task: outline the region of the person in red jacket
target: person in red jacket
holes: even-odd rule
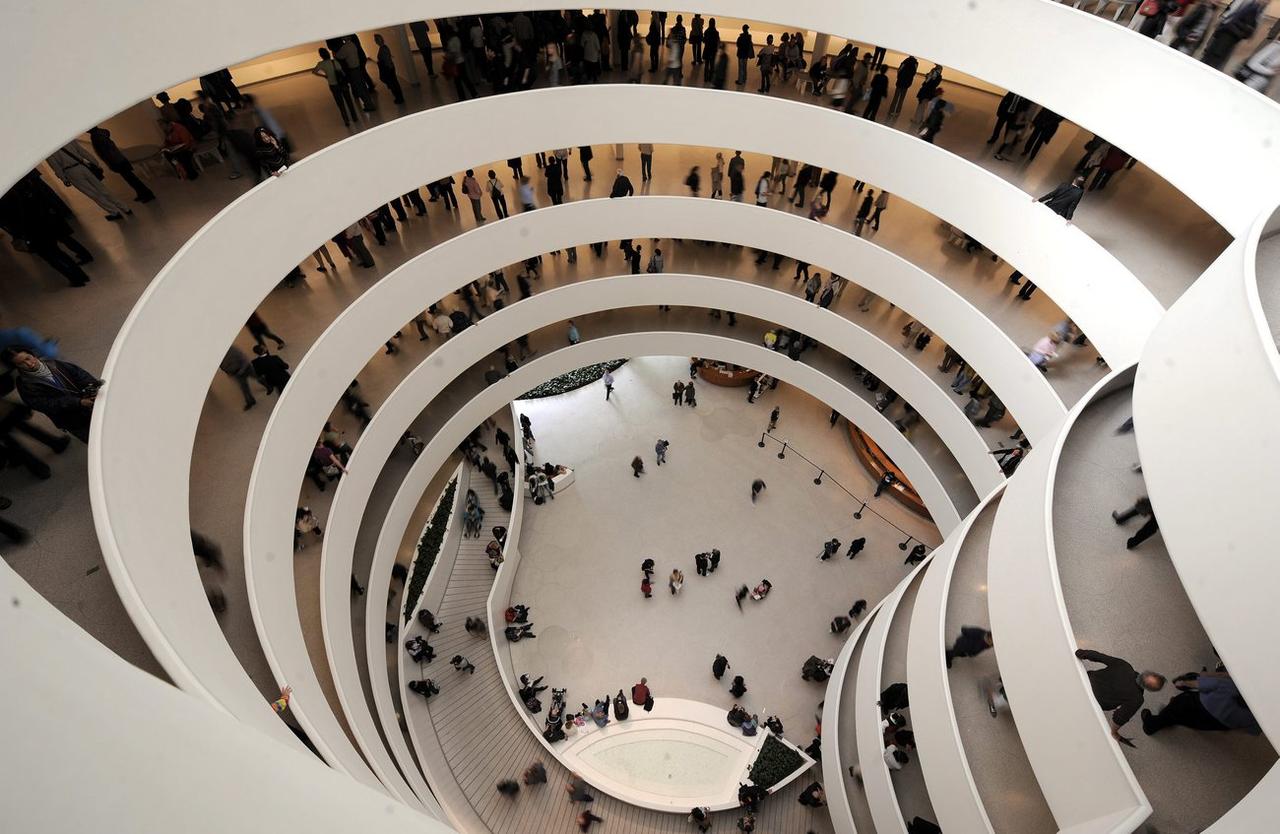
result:
[[[635,705],[643,707],[648,702],[651,697],[651,693],[647,683],[647,678],[642,677],[638,683],[632,687],[632,701]]]

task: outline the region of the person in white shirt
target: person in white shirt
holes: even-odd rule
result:
[[[769,173],[764,171],[758,181],[755,189],[756,197],[756,205],[763,206],[767,205],[770,192],[770,187],[771,183]]]

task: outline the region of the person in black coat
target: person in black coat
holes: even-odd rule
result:
[[[107,168],[122,177],[135,192],[135,198],[138,202],[145,203],[155,199],[155,195],[147,185],[134,173],[132,164],[124,155],[114,141],[110,137],[110,131],[101,127],[93,127],[88,132],[90,142],[95,153]]]
[[[634,187],[622,168],[618,168],[616,177],[611,190],[610,198],[614,198],[632,196],[635,191]]]
[[[974,626],[962,626],[960,634],[946,653],[946,661],[947,669],[951,668],[952,662],[955,657],[975,657],[993,646],[993,637],[991,632],[985,628]]]
[[[1010,122],[1014,120],[1016,115],[1026,111],[1031,105],[1030,100],[1013,92],[1007,92],[999,103],[996,113],[996,122],[991,135],[986,144],[990,145],[995,143],[1001,133]]]
[[[864,118],[875,121],[880,107],[889,90],[889,83],[886,66],[881,65],[870,81],[869,98],[863,113]]]
[[[849,560],[853,560],[864,548],[866,543],[865,537],[860,537],[851,541],[846,554]]]
[[[44,414],[59,428],[87,443],[92,412],[98,389],[103,382],[76,364],[59,360],[39,358],[25,348],[10,348],[4,352],[5,362],[17,370],[16,388],[24,403],[33,410]]]
[[[867,606],[867,603],[865,599],[859,599],[854,603],[849,612],[849,616],[854,619],[858,619],[865,610]]]
[[[1042,106],[1031,122],[1031,132],[1025,144],[1021,156],[1029,156],[1029,160],[1034,160],[1042,145],[1048,144],[1051,140],[1063,119],[1063,117]]]
[[[1061,184],[1055,189],[1039,198],[1038,202],[1042,203],[1057,214],[1069,221],[1073,218],[1074,212],[1083,196],[1085,177],[1078,174],[1071,182]]]
[[[592,181],[592,176],[590,168],[590,163],[593,158],[593,153],[592,146],[579,146],[579,159],[584,172],[584,180],[588,182]]]
[[[74,238],[71,228],[65,220],[72,214],[66,205],[41,178],[39,173],[33,170],[20,179],[11,189],[0,197],[0,227],[12,237],[15,248],[32,254],[43,260],[67,279],[72,287],[84,286],[90,279],[81,266],[94,260],[92,253]]]
[[[717,680],[721,680],[723,675],[730,665],[726,657],[718,653],[713,662],[712,669],[713,675]]]
[[[289,365],[277,355],[270,354],[264,345],[254,345],[253,350],[255,357],[251,362],[254,372],[267,389],[266,394],[282,391],[290,379]]]
[[[747,691],[743,676],[739,675],[733,678],[729,692],[735,698],[741,698]]]

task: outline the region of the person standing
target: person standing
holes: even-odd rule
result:
[[[713,675],[717,681],[721,680],[726,670],[731,668],[727,658],[721,654],[717,654],[712,665],[712,671]]]
[[[56,176],[68,187],[75,188],[107,212],[106,219],[110,221],[119,221],[126,215],[133,215],[132,209],[117,198],[102,184],[103,170],[74,139],[48,157],[47,161]]]
[[[751,58],[755,57],[755,51],[752,37],[749,31],[749,26],[744,24],[736,42],[736,55],[738,63],[738,75],[736,83],[740,87],[746,85],[748,64]]]
[[[614,378],[610,371],[606,369],[602,378],[602,379],[606,393],[606,401],[609,401],[614,387]]]
[[[361,101],[364,112],[372,112],[376,110],[374,96],[364,64],[367,59],[359,45],[357,37],[353,35],[341,40],[334,57],[341,65],[344,71],[353,96]]]
[[[480,182],[475,176],[473,169],[467,169],[462,183],[462,189],[465,195],[470,201],[476,223],[486,222],[482,211],[481,204],[483,193]]]
[[[610,198],[628,197],[634,195],[635,191],[634,186],[626,175],[623,168],[619,167],[616,171],[616,176],[610,192]]]
[[[581,341],[580,333],[573,319],[568,321],[567,335],[568,343],[572,346],[577,344]]]
[[[880,231],[880,218],[889,205],[889,192],[882,189],[876,198],[874,204],[874,212],[869,221],[874,231]]]
[[[257,404],[249,385],[249,380],[253,373],[253,368],[249,360],[236,346],[231,345],[219,366],[220,370],[235,381],[239,387],[244,398],[244,411],[248,410]]]
[[[772,410],[769,417],[769,421],[766,433],[771,433],[776,429],[780,414],[781,411],[780,406],[775,406]]]
[[[918,60],[908,54],[903,60],[898,67],[895,80],[895,90],[890,105],[888,114],[890,118],[897,117],[900,113],[906,96],[915,79],[918,69]]]
[[[38,171],[32,170],[25,175],[10,189],[0,196],[0,226],[12,237],[14,245],[38,257],[66,278],[72,287],[84,287],[90,279],[81,266],[94,260],[92,253],[75,239],[65,218],[66,206],[41,178]],[[74,256],[69,256],[63,247]]]
[[[756,92],[764,94],[770,92],[773,69],[775,61],[775,51],[772,34],[766,36],[766,42],[759,52],[757,59],[761,77],[760,86]]]
[[[642,182],[652,180],[652,174],[653,145],[649,143],[641,143],[638,145],[642,172]]]
[[[755,187],[756,205],[760,207],[766,207],[771,190],[771,182],[769,172],[762,173]]]
[[[374,34],[374,41],[377,46],[376,61],[380,80],[393,95],[393,103],[398,104],[404,104],[404,99],[402,89],[396,71],[393,54],[381,34]]]
[[[590,168],[590,163],[593,158],[593,151],[591,145],[579,146],[579,159],[584,172],[584,181],[588,182],[592,182],[592,174]]]
[[[498,178],[495,171],[489,170],[487,173],[487,179],[485,187],[488,192],[496,214],[499,220],[508,217],[507,203],[504,192],[504,187]]]
[[[741,167],[735,167],[731,164],[729,168],[730,200],[736,202],[742,202],[745,189],[745,180]]]
[[[870,84],[868,101],[862,117],[875,122],[881,104],[888,93],[889,85],[886,66],[880,65],[876,73],[872,78]]]
[[[655,444],[656,463],[660,466],[666,462],[666,453],[669,446],[669,441],[662,439],[658,439]]]
[[[528,176],[521,176],[519,181],[518,192],[522,211],[526,212],[534,210],[536,206],[534,199],[534,191]]]
[[[704,83],[711,83],[714,67],[721,53],[722,47],[719,33],[716,27],[715,18],[709,18],[702,36],[703,43],[702,48],[702,61],[704,65]]]
[[[1031,120],[1030,134],[1025,143],[1021,155],[1028,156],[1029,160],[1034,160],[1041,147],[1051,141],[1063,119],[1063,117],[1045,107],[1041,108]]]
[[[553,155],[547,162],[544,170],[546,191],[553,205],[561,205],[564,201],[565,189],[564,162]]]
[[[875,196],[874,189],[868,189],[864,195],[856,213],[853,230],[855,235],[860,237],[863,229],[869,218],[874,204]]]
[[[673,385],[673,404],[678,407],[682,405],[683,399],[684,382],[678,379]]]
[[[24,404],[32,410],[45,414],[56,427],[88,443],[91,418],[101,380],[79,366],[72,363],[47,357],[41,359],[28,349],[19,347],[6,349],[3,362],[17,371],[15,387]]]
[[[1007,126],[1015,120],[1017,116],[1029,109],[1031,101],[1011,91],[1005,94],[997,106],[996,115],[996,123],[986,144],[993,145]]]
[[[318,53],[320,59],[310,73],[325,78],[345,126],[349,126],[357,117],[350,86],[344,69],[338,61],[332,58],[328,48],[319,48]]]
[[[704,21],[700,14],[695,13],[690,22],[688,41],[691,46],[692,54],[691,65],[695,66],[702,63],[704,33]]]
[[[145,203],[155,200],[155,195],[147,185],[134,173],[132,164],[124,155],[110,136],[110,131],[100,126],[92,128],[88,131],[91,145],[95,153],[107,168],[120,176],[135,192],[135,201]]]
[[[684,575],[678,568],[673,570],[669,578],[669,587],[671,595],[674,596],[678,594],[682,588],[684,583]]]
[[[760,493],[768,487],[762,479],[756,478],[751,485],[751,499],[753,504],[755,504]]]
[[[692,408],[696,408],[696,393],[693,380],[692,379],[684,386],[684,394],[685,404]]]
[[[866,542],[866,537],[859,537],[851,541],[846,553],[848,559],[852,560],[865,548]]]

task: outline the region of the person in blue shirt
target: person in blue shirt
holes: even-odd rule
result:
[[[1227,731],[1239,729],[1253,735],[1261,735],[1261,728],[1231,677],[1225,672],[1205,673],[1186,674],[1174,680],[1174,685],[1182,691],[1169,701],[1159,713],[1154,714],[1146,708],[1141,711],[1144,734],[1151,735],[1170,726],[1182,726],[1199,731]]]

